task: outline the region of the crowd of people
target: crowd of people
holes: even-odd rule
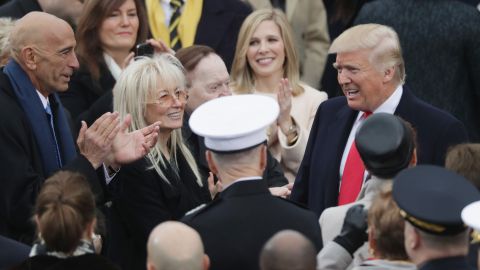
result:
[[[480,125],[477,118],[480,101],[480,12],[474,5],[451,0],[392,1],[386,0],[360,1],[206,0],[11,0],[0,7],[0,111],[5,112],[0,127],[0,184],[0,269],[253,269],[270,270],[293,269],[479,269],[480,215]]]

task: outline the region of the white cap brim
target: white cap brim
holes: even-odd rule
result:
[[[205,144],[208,149],[220,152],[227,152],[238,151],[252,147],[266,141],[266,128],[275,121],[279,113],[279,107],[277,101],[270,97],[259,95],[249,94],[247,95],[238,95],[218,98],[207,102],[198,107],[192,114],[189,121],[189,124],[193,132],[201,136],[205,137]]]
[[[480,231],[480,201],[476,201],[476,202],[471,203],[464,208],[461,213],[461,216],[464,223],[468,226],[478,231]]]

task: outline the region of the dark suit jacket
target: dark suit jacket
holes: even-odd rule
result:
[[[306,205],[319,216],[325,208],[337,205],[339,185],[339,171],[342,155],[351,129],[358,112],[351,109],[348,105],[345,97],[338,97],[326,101],[321,104],[317,112],[311,131],[305,154],[299,169],[290,199]],[[410,122],[417,132],[417,155],[419,164],[432,164],[443,166],[446,152],[449,146],[467,141],[467,133],[462,123],[449,114],[426,103],[415,97],[409,90],[404,87],[401,99],[395,114]]]
[[[189,115],[185,112],[184,119],[182,130],[182,135],[193,155],[196,161],[199,168],[200,172],[205,180],[209,175],[210,169],[209,169],[205,154],[206,150],[207,150],[204,142],[204,138],[193,133],[190,128],[188,123]],[[264,172],[263,177],[267,182],[268,187],[280,187],[288,184],[288,181],[284,175],[283,169],[278,161],[271,155],[270,151],[267,151],[267,166]]]
[[[40,6],[36,0],[12,0],[0,7],[0,17],[9,17],[17,19],[22,17],[28,13],[34,11],[42,11],[42,10]]]
[[[420,267],[419,270],[453,270],[451,269],[460,270],[472,270],[476,268],[470,267],[467,263],[466,258],[462,256],[457,256],[459,257],[454,257],[444,258],[433,260],[427,262]]]
[[[238,0],[204,0],[203,3],[202,14],[197,29],[194,44],[199,45],[206,45],[212,47],[215,51],[224,61],[229,71],[233,62],[237,39],[240,28],[244,20],[252,11],[251,7],[242,1]]]
[[[20,263],[28,258],[31,247],[0,235],[0,269],[7,269],[12,266]]]
[[[68,91],[60,93],[59,95],[64,106],[70,113],[73,119],[74,120],[78,120],[79,115],[88,110],[99,98],[112,90],[115,84],[115,80],[106,66],[102,65],[100,68],[100,77],[98,81],[93,79],[91,73],[84,67],[82,67],[77,71],[73,75],[70,82]],[[94,118],[92,123],[104,113],[102,113]]]
[[[195,177],[182,155],[178,150],[177,155],[179,173],[177,177],[169,165],[163,172],[172,185],[170,185],[161,179],[154,169],[147,169],[150,164],[145,158],[123,167],[114,180],[109,186],[116,189],[112,191],[114,197],[112,210],[114,215],[118,215],[118,222],[115,217],[116,222],[111,224],[111,238],[116,244],[109,247],[110,258],[121,265],[123,269],[146,269],[146,246],[149,234],[154,227],[160,223],[169,220],[178,220],[188,211],[202,204],[211,201],[206,178],[201,188],[197,183]]]
[[[86,269],[93,270],[116,270],[120,269],[107,259],[102,256],[94,254],[87,254],[83,255],[65,258],[59,258],[52,256],[44,255],[40,255],[29,258],[20,265],[16,267],[12,268],[12,270],[33,270],[31,269],[40,270],[68,269],[71,270],[82,270]]]
[[[8,77],[3,72],[0,68],[0,143],[1,147],[0,158],[0,182],[2,186],[0,190],[0,234],[31,245],[34,232],[33,224],[30,220],[37,195],[42,184],[49,175],[44,175],[43,165],[40,154],[33,132],[24,112],[17,100]],[[99,181],[94,169],[88,160],[83,155],[78,155],[76,159],[62,168],[64,169],[78,171],[86,176],[99,201],[103,200],[103,182]]]
[[[265,181],[257,180],[251,180],[234,183],[221,193],[219,197],[207,206],[183,218],[182,221],[196,230],[200,234],[205,248],[205,252],[210,257],[211,265],[211,270],[226,269],[232,270],[239,269],[247,269],[252,270],[259,269],[259,254],[266,241],[279,231],[286,229],[295,230],[303,234],[315,244],[317,251],[321,250],[322,244],[321,235],[318,221],[314,214],[286,200],[273,196],[269,192]]]

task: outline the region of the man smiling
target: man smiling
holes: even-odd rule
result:
[[[326,207],[349,203],[355,200],[367,177],[354,142],[355,133],[366,117],[373,113],[383,112],[398,115],[412,124],[418,135],[418,164],[434,164],[443,166],[446,150],[450,146],[467,140],[467,134],[463,124],[449,114],[418,99],[403,85],[405,78],[405,68],[398,37],[395,31],[389,27],[377,24],[366,24],[352,27],[339,36],[332,44],[329,52],[337,54],[334,66],[338,72],[338,81],[345,96],[331,99],[321,104],[317,112],[306,149],[292,192],[291,199],[305,204],[319,216]]]

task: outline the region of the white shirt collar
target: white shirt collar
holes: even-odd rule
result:
[[[403,86],[399,85],[386,101],[385,99],[385,101],[372,113],[380,113],[380,112],[392,114],[394,113],[401,99],[403,92]]]
[[[223,190],[224,190],[233,185],[236,183],[245,181],[258,180],[262,180],[262,177],[260,176],[253,176],[249,177],[243,177],[235,180],[235,181],[228,185],[224,186],[223,185]]]
[[[38,95],[42,103],[44,109],[46,109],[47,105],[49,102],[49,101],[48,97],[43,96],[40,92],[40,91],[36,89]]]
[[[110,55],[105,52],[104,51],[103,56],[107,67],[112,75],[117,82],[122,72],[122,70],[121,68]]]

